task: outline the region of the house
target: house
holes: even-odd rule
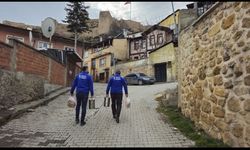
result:
[[[27,25],[20,26],[0,23],[0,41],[9,44],[10,39],[14,38],[33,48],[37,50],[47,54],[50,57],[57,61],[62,61],[61,63],[65,64],[67,62],[68,71],[67,80],[67,86],[70,86],[72,81],[77,73],[79,72],[82,65],[83,50],[84,50],[83,46],[88,47],[90,43],[83,43],[82,41],[78,41],[77,48],[76,52],[74,49],[74,39],[68,38],[61,36],[56,33],[52,36],[51,44],[49,39],[43,36],[42,32],[40,27],[38,27]]]
[[[105,82],[107,82],[110,77],[114,72],[114,68],[118,62],[122,61],[126,61],[128,57],[128,52],[127,39],[123,37],[125,36],[119,34],[115,37],[111,37],[103,40],[101,39],[100,38],[100,42],[96,43],[91,46],[91,48],[87,49],[84,54],[84,65],[87,65],[89,69],[91,75],[93,75],[94,81]]]
[[[147,37],[146,38],[146,45],[148,54],[149,64],[147,64],[152,66],[152,73],[150,74],[153,74],[157,82],[169,82],[177,79],[175,78],[176,74],[174,70],[175,70],[176,66],[175,59],[175,49],[176,45],[174,41],[174,32],[170,28],[157,25],[155,25],[143,32],[143,36]]]
[[[208,10],[212,5],[216,3],[217,2],[209,1],[205,1],[201,2],[197,2],[186,5],[188,9],[195,9],[196,13],[197,13],[198,17],[200,16]]]
[[[145,73],[151,76],[155,77],[157,82],[169,82],[177,80],[177,58],[178,38],[178,34],[180,30],[182,30],[190,24],[197,18],[197,16],[194,9],[178,9],[173,13],[169,15],[161,21],[142,32],[138,32],[130,35],[128,37],[129,58],[130,62],[119,63],[117,67],[119,67],[123,72],[127,74],[133,72],[140,72]]]

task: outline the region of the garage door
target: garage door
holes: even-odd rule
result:
[[[155,64],[154,66],[155,70],[155,74],[156,82],[166,82],[167,77],[166,72],[166,63],[163,63],[159,64]]]

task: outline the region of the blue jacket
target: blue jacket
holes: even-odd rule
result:
[[[118,74],[116,74],[112,77],[111,77],[108,83],[108,85],[106,89],[106,94],[108,94],[111,87],[111,94],[116,93],[122,94],[123,92],[122,87],[124,87],[125,93],[126,94],[128,94],[128,91],[127,84],[123,77],[122,77]]]
[[[91,96],[95,95],[94,94],[93,87],[93,81],[91,75],[88,74],[88,72],[80,72],[75,78],[74,83],[73,81],[72,87],[70,93],[73,94],[75,89],[76,88],[77,88],[76,91],[76,93],[82,92],[86,94],[90,94],[88,93],[91,92]]]

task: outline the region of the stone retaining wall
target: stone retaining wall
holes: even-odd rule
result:
[[[178,106],[181,107],[182,113],[193,120],[198,127],[203,129],[214,138],[221,139],[226,143],[233,146],[250,147],[250,37],[250,2],[224,2],[219,4],[193,24],[181,32],[179,37],[178,64],[179,96],[178,101]]]

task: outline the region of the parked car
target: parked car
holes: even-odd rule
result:
[[[155,83],[155,79],[146,75],[143,73],[132,73],[130,74],[129,74],[124,77],[126,80],[128,84],[135,84],[139,85],[146,84],[153,84]]]

